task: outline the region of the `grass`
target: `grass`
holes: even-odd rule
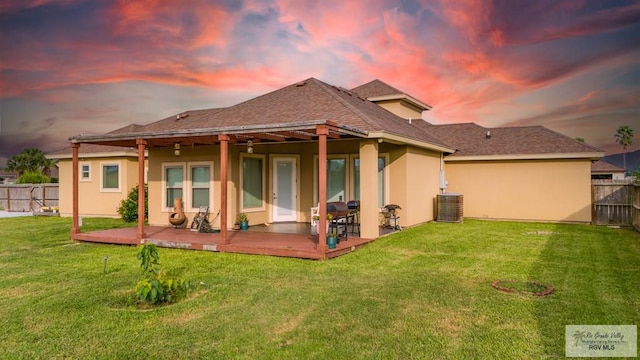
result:
[[[353,359],[564,358],[565,324],[640,324],[640,235],[633,230],[574,225],[477,221],[467,220],[461,224],[430,223],[383,238],[353,253],[326,262],[249,255],[227,254],[170,249],[159,249],[162,268],[204,286],[187,300],[169,306],[141,310],[132,303],[133,286],[141,277],[134,247],[69,242],[70,219],[30,217],[0,220],[0,357],[13,358],[174,358]],[[494,280],[552,284],[555,293],[545,297],[503,293],[491,288]],[[83,230],[124,226],[119,220],[84,219]],[[104,256],[108,256],[107,271],[103,272]]]

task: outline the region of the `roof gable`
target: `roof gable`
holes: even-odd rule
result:
[[[405,94],[398,89],[393,87],[378,79],[376,79],[369,82],[356,87],[350,90],[365,98],[376,97],[381,96],[392,95]]]
[[[392,101],[406,102],[411,106],[415,107],[421,111],[430,110],[431,106],[406,93],[379,80],[375,79],[365,84],[355,87],[351,91],[373,102]]]

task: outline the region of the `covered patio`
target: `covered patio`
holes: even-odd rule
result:
[[[281,224],[259,225],[253,226],[247,231],[228,231],[227,236],[227,245],[222,242],[221,232],[209,233],[198,233],[185,228],[179,228],[156,226],[144,226],[145,239],[139,239],[137,233],[138,229],[134,227],[86,232],[75,234],[74,239],[86,242],[131,245],[136,246],[143,243],[152,243],[159,247],[220,252],[265,255],[318,260],[316,259],[332,258],[349,253],[373,241],[373,239],[365,239],[349,235],[347,239],[342,238],[335,249],[327,249],[324,254],[318,252],[318,236],[310,234],[309,224],[299,223],[285,223]]]
[[[317,144],[318,164],[326,164],[328,156],[327,145],[328,140],[360,139],[360,159],[362,176],[371,180],[365,185],[377,189],[377,179],[378,139],[368,139],[366,132],[325,120],[293,123],[235,127],[212,128],[195,130],[152,131],[127,134],[109,134],[72,137],[73,221],[71,236],[73,240],[128,244],[155,243],[161,246],[219,251],[319,259],[331,258],[349,252],[379,236],[377,202],[372,198],[362,198],[360,213],[360,226],[362,239],[350,237],[348,242],[342,243],[335,249],[329,249],[325,241],[317,241],[326,237],[325,227],[327,212],[327,172],[318,171],[318,236],[311,238],[308,231],[295,234],[268,232],[237,232],[229,231],[233,222],[230,211],[233,206],[228,189],[234,184],[229,170],[230,146],[241,144],[248,147],[253,143],[284,143],[309,142]],[[83,142],[103,145],[136,147],[138,154],[138,184],[145,183],[145,152],[151,148],[172,148],[214,145],[219,151],[220,174],[219,179],[220,232],[216,234],[195,234],[187,230],[174,229],[157,226],[145,226],[144,222],[139,220],[136,228],[82,233],[79,224],[79,148]],[[138,219],[145,219],[145,193],[138,190]]]

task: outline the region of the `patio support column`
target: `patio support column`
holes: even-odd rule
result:
[[[326,171],[327,153],[327,136],[330,132],[326,126],[319,125],[316,130],[319,140],[318,144],[319,148],[318,181],[318,190],[319,194],[318,198],[319,204],[319,209],[318,230],[317,228],[318,238],[317,251],[322,255],[326,254],[328,250],[326,240],[326,225],[327,221],[326,217],[327,211],[326,205],[327,191],[327,175]]]
[[[379,237],[378,210],[378,156],[378,142],[375,139],[371,140],[361,140],[359,149],[360,165],[360,214],[361,238],[374,239]],[[369,194],[369,196],[363,195],[364,194]]]
[[[218,135],[218,139],[220,142],[220,187],[221,191],[220,202],[220,244],[227,245],[229,244],[227,228],[228,211],[227,198],[228,161],[228,144],[230,139],[228,135]]]
[[[140,243],[140,241],[147,236],[144,231],[145,217],[145,184],[144,180],[145,158],[145,150],[147,142],[146,140],[139,138],[135,140],[138,150],[138,214],[137,239]]]
[[[79,218],[79,152],[79,144],[74,140],[71,145],[72,149],[72,219],[71,238],[74,239],[74,234],[80,233]]]

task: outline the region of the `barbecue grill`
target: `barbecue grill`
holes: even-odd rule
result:
[[[347,217],[348,217],[350,211],[346,203],[338,201],[340,202],[327,202],[327,214],[331,214],[333,217],[329,225],[329,229],[336,229],[337,235],[345,235],[345,241],[348,236],[348,232],[347,227],[348,221]]]
[[[392,204],[388,204],[383,207],[383,212],[384,218],[383,227],[398,230],[403,230],[399,223],[399,216],[397,210],[401,209],[400,205]]]
[[[347,202],[347,206],[349,210],[349,214],[347,216],[347,223],[351,225],[351,233],[357,233],[360,237],[360,224],[359,220],[360,204],[360,200],[351,200]],[[357,232],[355,231],[357,226]]]

